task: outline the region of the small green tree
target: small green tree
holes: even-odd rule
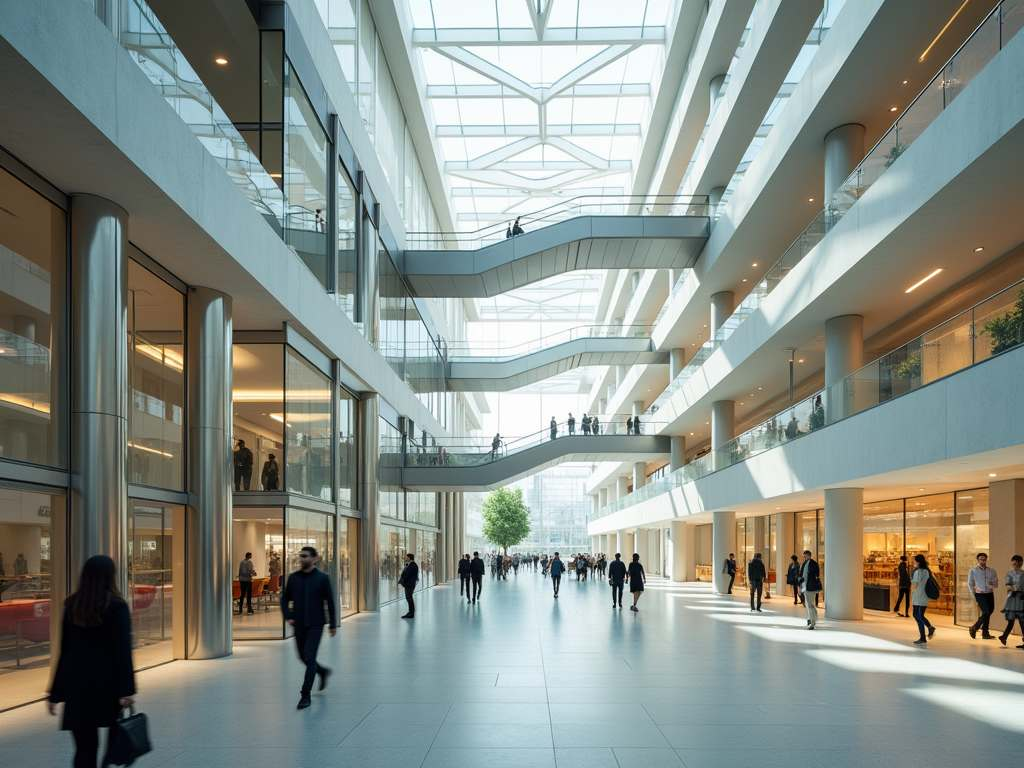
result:
[[[1024,289],[1018,295],[1014,308],[1002,316],[989,320],[983,327],[983,333],[991,336],[991,354],[995,355],[1007,350],[1021,343],[1024,338]]]
[[[500,488],[489,494],[485,500],[482,508],[483,534],[488,541],[502,548],[503,553],[507,553],[507,549],[523,541],[530,532],[529,509],[524,503],[521,489]]]

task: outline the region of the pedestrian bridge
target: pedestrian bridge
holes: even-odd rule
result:
[[[552,441],[548,432],[512,441],[492,454],[489,445],[467,446],[451,446],[451,450],[438,447],[420,453],[408,452],[401,470],[401,485],[410,490],[431,491],[484,491],[505,485],[518,479],[567,461],[591,462],[612,461],[649,461],[670,456],[670,437],[652,434],[630,435],[622,434],[566,435],[562,424],[558,437]],[[644,425],[653,433],[658,425]]]
[[[707,241],[710,230],[707,197],[647,196],[585,196],[522,217],[525,233],[505,239],[505,222],[467,233],[409,233],[401,267],[405,278],[419,297],[489,298],[552,276],[576,270],[669,268],[680,269],[692,267]]]

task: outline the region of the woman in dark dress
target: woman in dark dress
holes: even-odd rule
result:
[[[644,585],[646,581],[646,576],[638,554],[634,553],[632,557],[632,561],[628,567],[627,572],[629,580],[629,588],[633,598],[633,603],[630,610],[638,613],[637,603],[644,589]]]
[[[67,599],[62,620],[60,655],[48,698],[48,708],[51,715],[56,715],[56,703],[64,703],[61,728],[72,732],[76,749],[73,768],[96,768],[99,743],[99,728],[113,726],[123,708],[132,704],[135,690],[131,645],[130,609],[117,591],[114,560],[104,555],[97,555],[88,559],[83,567],[78,590]]]

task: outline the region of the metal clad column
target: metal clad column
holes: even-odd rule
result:
[[[377,611],[379,606],[379,554],[378,487],[377,473],[379,457],[379,401],[377,393],[367,393],[359,400],[360,454],[360,489],[359,497],[362,507],[362,518],[360,528],[360,559],[361,611]]]
[[[723,567],[730,553],[735,553],[736,519],[736,513],[732,511],[714,511],[712,515],[712,551],[713,555],[712,570],[713,582],[715,590],[718,594],[726,594],[729,578],[727,574],[723,572]]]
[[[72,403],[71,407],[72,451],[72,483],[70,563],[72,592],[86,558],[96,554],[107,554],[116,561],[121,592],[127,594],[127,480],[126,476],[128,395],[127,354],[127,211],[108,200],[90,195],[74,195],[71,200],[72,308]]]
[[[186,557],[187,585],[187,658],[204,659],[230,655],[232,648],[232,579],[231,556],[232,480],[231,424],[232,412],[232,299],[214,289],[190,288],[188,296],[188,322],[187,365],[189,425],[189,507],[186,526],[188,545]]]
[[[710,312],[709,337],[713,341],[716,334],[725,322],[731,315],[735,308],[733,291],[720,291],[711,296]]]
[[[451,518],[446,505],[444,493],[435,493],[435,501],[439,530],[439,540],[437,552],[440,559],[438,571],[438,582],[442,583],[451,579],[452,553]]]

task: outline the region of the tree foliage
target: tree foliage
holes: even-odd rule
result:
[[[983,327],[983,333],[989,335],[992,340],[991,354],[995,355],[1007,350],[1021,343],[1024,338],[1024,289],[1018,295],[1014,308],[1002,316],[989,320]]]
[[[485,500],[482,508],[483,526],[483,535],[490,542],[500,547],[506,552],[509,547],[514,546],[524,540],[530,532],[529,509],[524,503],[521,489],[500,488],[489,494]]]

